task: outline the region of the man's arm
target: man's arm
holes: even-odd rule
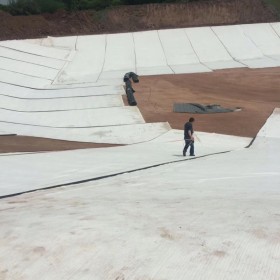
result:
[[[193,138],[192,131],[190,130],[188,130],[188,134],[191,140],[194,141],[194,136]]]

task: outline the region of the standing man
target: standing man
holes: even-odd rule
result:
[[[186,153],[189,146],[190,146],[190,156],[195,156],[194,153],[194,141],[193,132],[194,134],[193,127],[193,123],[195,120],[192,116],[186,124],[185,122],[184,129],[184,135],[185,145],[183,151],[183,156],[186,156]]]

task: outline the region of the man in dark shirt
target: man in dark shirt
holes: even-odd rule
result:
[[[195,120],[192,116],[186,124],[185,122],[184,129],[184,135],[185,145],[183,151],[183,156],[186,156],[186,153],[189,146],[190,146],[190,156],[195,156],[194,153],[194,141],[193,132],[194,134],[193,127],[193,123]]]

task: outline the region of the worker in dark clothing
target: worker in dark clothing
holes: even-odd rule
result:
[[[193,133],[194,135],[193,127],[193,123],[195,120],[192,116],[186,124],[185,122],[184,129],[184,135],[185,145],[183,151],[183,156],[186,156],[186,153],[189,146],[190,146],[190,156],[195,156],[194,153],[194,140]]]

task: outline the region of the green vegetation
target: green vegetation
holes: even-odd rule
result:
[[[0,11],[7,11],[7,6],[5,5],[0,4]]]
[[[13,15],[24,15],[46,13],[52,13],[60,9],[71,10],[82,10],[89,9],[100,10],[104,9],[108,7],[119,5],[133,5],[153,3],[166,3],[179,2],[184,3],[194,1],[202,1],[200,0],[10,0],[10,4],[8,6],[4,6],[0,5],[0,9],[8,12]]]
[[[279,16],[280,16],[280,0],[265,0],[265,2],[277,11]]]
[[[4,9],[13,15],[23,15],[34,14],[47,13],[51,13],[59,9],[61,9],[65,8],[65,4],[60,1],[54,0],[22,0],[16,1],[14,0],[10,2],[10,4]]]

